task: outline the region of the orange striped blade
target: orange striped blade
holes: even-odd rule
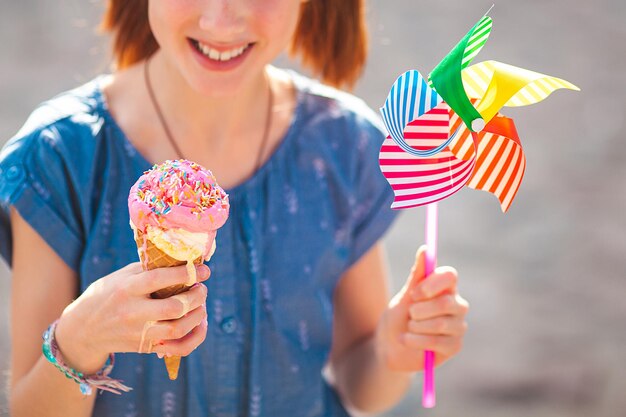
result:
[[[490,121],[482,132],[476,134],[467,129],[460,117],[450,109],[450,135],[458,129],[457,135],[447,148],[458,158],[465,161],[475,158],[476,162],[473,172],[467,184],[468,187],[489,192],[495,195],[500,202],[503,213],[508,210],[520,186],[525,170],[525,158],[519,138],[513,120],[498,114]],[[476,105],[479,100],[471,99],[472,104]]]
[[[499,199],[503,213],[507,211],[516,195],[523,178],[526,163],[523,151],[513,120],[498,114],[476,137],[477,156],[475,168],[467,185],[468,187],[489,192],[493,194]]]
[[[466,126],[461,118],[450,108],[449,112],[450,116],[450,130],[449,135],[451,136],[458,130],[457,136],[454,138],[448,146],[449,150],[458,158],[467,161],[473,158],[475,154],[475,150],[474,141],[472,137],[471,132]],[[472,105],[476,106],[477,99],[471,99],[470,101]]]

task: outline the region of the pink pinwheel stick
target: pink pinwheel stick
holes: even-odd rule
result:
[[[425,276],[428,276],[434,272],[436,264],[437,254],[438,220],[438,216],[437,201],[426,205],[425,236],[426,245]],[[435,356],[433,351],[425,351],[424,362],[424,379],[422,403],[423,407],[428,408],[433,408],[436,403],[436,398],[434,380],[434,368]]]

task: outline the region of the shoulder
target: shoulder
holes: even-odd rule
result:
[[[61,93],[50,99],[43,102],[30,114],[25,123],[17,133],[16,136],[26,136],[33,131],[42,130],[49,126],[74,122],[77,126],[87,124],[91,121],[84,116],[92,116],[96,113],[100,103],[99,90],[100,76],[88,82],[70,90]]]
[[[63,92],[52,98],[41,103],[29,116],[24,124],[9,142],[22,140],[30,137],[37,136],[45,132],[56,131],[60,133],[84,132],[85,131],[96,132],[103,123],[103,118],[101,113],[102,99],[100,94],[99,87],[102,77],[98,77],[74,89]]]
[[[322,121],[338,123],[360,130],[364,129],[377,136],[384,135],[384,127],[380,118],[361,98],[347,92],[331,87],[292,71],[290,71],[296,89],[301,97],[301,103],[305,108],[305,112],[309,119],[318,122]]]
[[[337,188],[333,194],[347,201],[347,205],[361,199],[358,193],[380,195],[382,200],[388,200],[391,190],[380,171],[379,162],[379,153],[386,136],[382,122],[376,113],[361,99],[353,95],[319,83],[296,73],[291,73],[300,98],[295,122],[298,135],[298,166],[312,166],[311,170],[318,174],[322,171],[329,184]]]
[[[76,189],[83,188],[93,168],[94,158],[99,148],[104,121],[99,95],[99,77],[74,89],[62,93],[42,103],[30,114],[25,123],[0,151],[0,204],[5,204],[15,199],[26,187],[34,188],[45,199],[51,198],[51,189]]]
[[[324,155],[329,164],[342,176],[352,182],[358,181],[360,172],[364,166],[371,170],[378,171],[377,165],[379,150],[385,138],[384,127],[378,115],[361,99],[351,94],[323,84],[294,72],[290,72],[299,97],[299,102],[295,122],[298,126],[300,146]]]
[[[58,159],[73,160],[79,160],[85,157],[87,152],[95,146],[92,139],[98,135],[104,123],[104,119],[100,110],[101,104],[98,89],[99,77],[74,89],[64,92],[40,104],[29,116],[24,124],[12,138],[8,140],[0,152],[0,173],[3,166],[21,166],[26,169],[33,164],[42,163],[53,163]]]

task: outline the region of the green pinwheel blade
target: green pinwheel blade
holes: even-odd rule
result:
[[[485,15],[480,20],[450,52],[444,58],[433,70],[429,76],[429,80],[436,91],[443,99],[461,118],[469,129],[473,132],[472,125],[472,121],[476,119],[481,119],[481,116],[471,103],[465,91],[461,75],[461,71],[470,64],[473,59],[480,51],[488,39],[492,26],[492,20],[489,16]]]

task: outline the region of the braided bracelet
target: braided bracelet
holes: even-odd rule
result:
[[[42,348],[45,358],[64,374],[68,378],[79,384],[82,395],[91,395],[93,388],[118,394],[130,391],[132,388],[125,386],[118,380],[109,377],[114,365],[114,353],[110,354],[102,369],[94,374],[86,375],[71,368],[64,361],[55,338],[55,332],[58,322],[58,318],[48,328],[43,334],[43,343]]]

